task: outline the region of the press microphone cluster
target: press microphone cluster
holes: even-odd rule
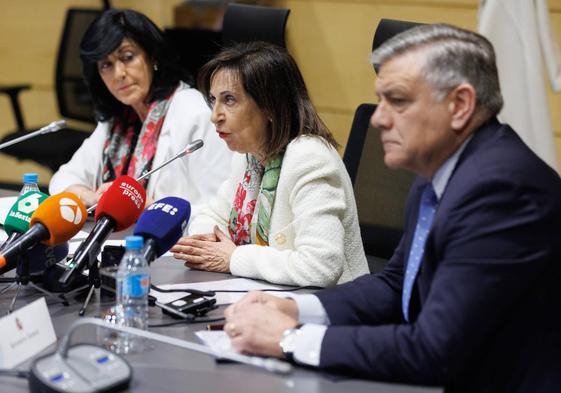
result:
[[[73,322],[65,336],[61,340],[56,352],[42,357],[34,361],[30,369],[29,386],[31,392],[56,392],[63,393],[80,391],[86,393],[117,391],[124,390],[129,386],[132,375],[132,370],[129,364],[119,356],[105,349],[89,344],[81,344],[74,346],[70,346],[72,335],[81,325],[92,325],[145,338],[213,356],[218,356],[212,350],[203,345],[135,328],[110,324],[98,319],[90,318],[83,318]],[[244,355],[232,352],[219,354],[222,358],[280,374],[289,374],[292,370],[292,365],[281,360]]]
[[[0,274],[13,269],[17,266],[17,259],[31,248],[40,242],[49,246],[55,246],[64,243],[74,236],[84,226],[87,216],[85,206],[75,194],[64,192],[46,198],[37,208],[33,213],[31,217],[28,230],[16,240],[7,246],[1,251],[0,258]]]
[[[0,150],[18,143],[22,142],[26,140],[37,136],[54,132],[58,131],[66,127],[66,120],[58,120],[51,123],[44,127],[40,128],[40,129],[17,138],[11,140],[0,145]]]
[[[100,199],[95,212],[95,225],[87,238],[77,249],[72,260],[69,264],[69,268],[64,272],[58,281],[64,286],[70,284],[85,268],[94,262],[101,251],[102,245],[112,232],[126,229],[135,223],[144,208],[146,197],[145,189],[133,178],[125,175],[117,178],[103,194]]]
[[[146,198],[146,192],[138,182],[164,167],[177,159],[200,149],[204,143],[199,139],[190,143],[180,152],[162,164],[143,175],[136,180],[128,176],[121,176],[114,181],[101,197],[98,203],[89,208],[88,212],[95,210],[95,217],[96,225],[88,237],[77,249],[73,259],[67,266],[58,282],[64,286],[70,284],[81,272],[95,260],[101,251],[102,244],[114,230],[119,231],[127,228],[137,221],[144,206]],[[149,262],[172,247],[182,234],[182,230],[177,230],[181,225],[185,226],[190,214],[190,204],[178,197],[164,200],[163,205],[153,205],[153,211],[160,209],[161,213],[156,213],[157,219],[161,219],[170,224],[168,227],[153,225],[152,218],[146,218],[141,221],[140,229],[147,228],[145,233],[147,242],[146,250]],[[152,212],[147,214],[152,217]]]

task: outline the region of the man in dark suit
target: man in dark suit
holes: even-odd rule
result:
[[[290,359],[327,370],[380,380],[442,385],[450,392],[538,392],[561,391],[561,178],[526,146],[509,126],[499,123],[495,118],[502,104],[493,48],[483,36],[447,25],[422,25],[393,37],[373,53],[372,62],[379,72],[375,90],[380,102],[370,122],[380,130],[387,166],[408,169],[419,175],[410,192],[406,208],[405,234],[383,273],[361,277],[350,283],[309,295],[281,299],[255,291],[226,310],[226,330],[237,350]]]

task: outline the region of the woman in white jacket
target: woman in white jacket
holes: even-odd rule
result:
[[[229,178],[221,185],[217,197],[208,202],[190,224],[188,236],[181,239],[172,249],[176,258],[184,260],[186,266],[197,269],[232,273],[239,276],[262,279],[278,284],[328,286],[348,281],[369,272],[362,245],[352,185],[345,168],[337,152],[334,138],[318,116],[310,100],[302,77],[294,61],[283,49],[264,43],[249,43],[224,50],[203,67],[199,75],[199,87],[212,108],[212,119],[218,133],[232,151],[243,153],[235,158]]]
[[[175,161],[144,181],[143,185],[147,190],[148,202],[167,196],[183,197],[195,205],[214,195],[220,183],[224,180],[231,161],[231,155],[216,135],[210,119],[210,112],[201,94],[181,81],[185,76],[158,27],[145,16],[135,11],[113,9],[105,12],[92,23],[81,42],[81,54],[84,75],[92,96],[99,122],[94,132],[82,145],[67,164],[60,167],[51,180],[49,189],[52,194],[67,190],[78,195],[88,207],[93,205],[116,177],[126,175],[137,178],[181,151],[188,143],[196,139],[203,139],[205,146],[190,157]]]

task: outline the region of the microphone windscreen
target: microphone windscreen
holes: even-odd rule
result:
[[[129,176],[124,175],[117,178],[103,194],[99,200],[95,213],[95,220],[97,221],[103,216],[107,216],[113,219],[116,224],[115,231],[120,231],[129,227],[136,222],[141,213],[144,208],[146,198],[146,194],[144,189],[136,180]]]
[[[146,208],[140,217],[134,230],[134,234],[146,238],[151,238],[155,240],[157,245],[157,256],[159,257],[170,249],[181,237],[189,219],[191,210],[190,203],[183,199],[175,197],[166,197],[155,202]]]
[[[29,228],[31,217],[33,213],[44,200],[47,199],[48,195],[44,193],[36,191],[29,191],[18,198],[9,211],[4,224],[4,229],[9,237],[13,233],[25,233]]]
[[[30,227],[37,223],[43,224],[49,232],[49,238],[43,241],[44,244],[51,245],[55,245],[66,242],[74,236],[85,224],[87,217],[87,212],[85,206],[75,194],[68,192],[64,192],[48,197],[37,209],[32,215],[30,223]]]
[[[67,242],[54,246],[49,246],[39,243],[37,244],[22,255],[22,258],[28,258],[29,262],[29,269],[28,274],[33,275],[42,274],[46,269],[60,261],[64,260],[67,256],[69,252],[69,246]],[[22,271],[23,265],[19,263],[16,269],[16,274],[20,276],[25,272]]]

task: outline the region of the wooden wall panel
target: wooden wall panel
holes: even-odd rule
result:
[[[30,127],[39,127],[59,118],[54,89],[54,78],[56,55],[62,31],[65,16],[67,8],[101,8],[101,0],[59,0],[55,1],[33,0],[2,0],[2,11],[0,15],[0,84],[30,83],[33,89],[21,93],[20,99],[26,124]],[[113,7],[132,8],[143,12],[161,26],[170,26],[173,20],[173,7],[182,0],[112,0]],[[0,182],[20,182],[21,174],[30,171],[40,172],[40,183],[47,184],[50,178],[50,172],[31,162],[22,163],[0,153]],[[0,94],[0,136],[15,129],[15,122],[8,99]]]
[[[382,17],[427,22],[446,22],[473,29],[477,26],[478,0],[266,0],[271,5],[291,8],[288,24],[288,47],[300,66],[314,102],[320,114],[343,146],[346,142],[355,108],[362,102],[374,102],[374,86],[375,76],[368,61],[373,33],[378,22]],[[54,64],[65,12],[68,7],[100,7],[100,0],[59,0],[55,1],[33,0],[3,0],[0,16],[0,84],[25,82],[33,84],[33,90],[22,94],[25,116],[29,125],[41,125],[58,118],[54,93]],[[112,0],[113,6],[135,9],[145,13],[161,27],[171,26],[173,22],[173,10],[182,0]],[[561,168],[561,94],[549,91],[549,99]],[[18,182],[23,169],[20,165],[6,159],[0,153],[0,182],[12,180]],[[0,135],[12,130],[15,124],[6,98],[0,95]],[[559,43],[561,41],[561,0],[549,0],[552,25]],[[42,179],[46,182],[49,178],[47,173]]]

